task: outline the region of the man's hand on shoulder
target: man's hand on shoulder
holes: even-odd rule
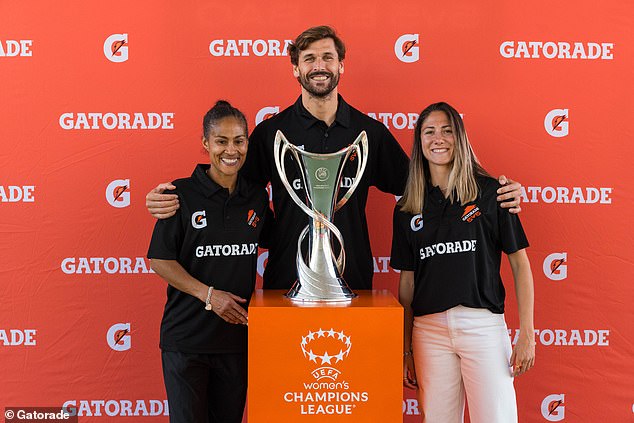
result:
[[[146,206],[150,214],[157,219],[165,219],[174,215],[179,207],[179,202],[177,194],[163,194],[167,190],[173,190],[177,188],[171,183],[162,183],[150,191],[146,196]]]
[[[503,175],[499,176],[498,181],[502,186],[497,191],[497,200],[500,204],[502,208],[507,208],[510,213],[516,214],[521,212],[521,185],[520,183],[507,178]]]

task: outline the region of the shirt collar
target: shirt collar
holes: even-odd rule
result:
[[[430,198],[431,199],[433,203],[444,203],[444,202],[449,200],[448,197],[445,197],[440,188],[437,186],[432,185],[431,181],[427,181],[427,188]]]
[[[207,171],[211,166],[208,164],[198,164],[193,172],[192,177],[198,181],[202,186],[204,190],[204,194],[208,197],[210,197],[221,191],[226,189],[215,182],[208,176]],[[242,177],[238,173],[238,177],[234,194],[238,194],[241,196],[246,197],[248,188]]]
[[[299,118],[300,122],[304,129],[306,129],[321,121],[313,116],[302,104],[301,94],[294,105],[295,112]],[[350,106],[345,101],[342,96],[338,93],[338,101],[337,110],[335,118],[335,123],[347,128],[350,124]]]

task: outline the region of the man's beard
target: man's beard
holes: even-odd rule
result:
[[[305,75],[300,74],[297,79],[300,84],[308,93],[314,97],[321,98],[327,97],[337,86],[339,81],[339,73],[334,74],[330,72],[326,71],[317,71],[309,74]],[[316,87],[310,77],[324,75],[329,77],[327,85]]]

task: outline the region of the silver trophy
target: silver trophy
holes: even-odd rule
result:
[[[323,154],[306,152],[289,142],[278,129],[274,144],[274,157],[276,166],[282,182],[292,199],[311,219],[300,235],[297,244],[297,253],[296,260],[298,279],[286,296],[293,300],[302,301],[329,302],[348,301],[356,296],[342,277],[345,265],[345,257],[344,242],[340,232],[332,222],[333,214],[347,202],[359,184],[367,163],[368,147],[367,135],[363,130],[352,144],[334,153]],[[306,203],[299,198],[286,177],[285,157],[288,152],[292,154],[299,169],[306,194]],[[341,199],[337,200],[344,167],[352,153],[356,154],[357,169],[353,182]],[[309,233],[307,259],[302,256],[301,244]],[[336,259],[331,243],[333,236],[340,245],[340,252]]]

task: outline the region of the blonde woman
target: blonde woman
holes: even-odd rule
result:
[[[463,422],[465,399],[468,403],[471,423],[517,422],[517,410],[513,379],[530,369],[534,365],[533,281],[526,249],[528,243],[518,217],[501,208],[496,200],[498,181],[490,177],[479,164],[468,140],[461,117],[455,109],[446,103],[435,103],[423,110],[417,123],[406,189],[394,212],[391,267],[401,270],[398,298],[405,309],[404,360],[404,386],[418,389],[425,423],[456,423]],[[514,277],[520,324],[520,338],[512,351],[504,316],[505,289],[500,276],[501,251],[508,255]]]

